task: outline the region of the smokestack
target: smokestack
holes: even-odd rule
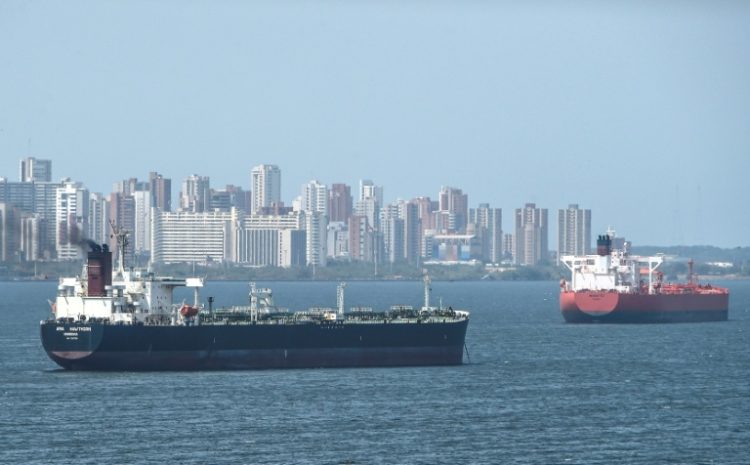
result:
[[[611,254],[612,246],[612,238],[608,235],[599,235],[597,241],[597,254],[600,256],[607,256]]]
[[[87,295],[91,297],[97,297],[106,296],[106,287],[112,285],[112,255],[107,245],[100,246],[92,241],[88,241],[89,245],[91,249],[88,253],[87,258],[88,282],[88,288]]]

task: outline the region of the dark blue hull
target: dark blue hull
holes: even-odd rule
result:
[[[189,370],[391,366],[428,365],[461,365],[468,320],[450,321],[445,322],[417,323],[337,323],[176,326],[143,326],[46,322],[41,325],[42,344],[50,358],[63,368],[77,370]]]

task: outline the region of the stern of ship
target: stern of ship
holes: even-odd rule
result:
[[[606,317],[617,309],[620,295],[616,292],[606,291],[563,291],[560,295],[560,309],[566,322],[571,323],[578,323],[598,321]]]
[[[102,325],[80,322],[63,322],[51,321],[42,321],[40,328],[42,345],[50,359],[65,369],[86,369],[87,362],[97,350],[102,341],[103,329]]]

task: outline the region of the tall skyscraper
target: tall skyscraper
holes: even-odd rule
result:
[[[384,205],[383,194],[383,187],[375,185],[372,180],[366,179],[368,180],[360,180],[360,192],[359,201],[364,200],[370,198],[374,198],[377,202],[378,206],[382,207]]]
[[[37,159],[33,157],[28,157],[20,160],[20,171],[19,180],[22,182],[51,182],[52,164],[51,160],[47,160]]]
[[[61,260],[69,260],[78,258],[81,243],[88,228],[89,191],[82,184],[67,180],[56,190],[56,228],[57,232],[56,243],[57,257]]]
[[[16,254],[20,249],[20,244],[18,243],[19,235],[17,231],[20,229],[20,212],[11,204],[0,201],[0,262],[16,261]]]
[[[313,180],[303,186],[302,199],[302,209],[307,212],[317,212],[327,217],[329,209],[328,200],[329,196],[327,186],[315,180]]]
[[[149,189],[151,197],[151,206],[166,212],[171,211],[171,179],[165,178],[160,174],[156,172],[149,172]]]
[[[415,201],[403,202],[399,205],[399,215],[403,222],[404,232],[404,257],[409,264],[418,264],[421,253],[421,243],[422,231],[419,210],[419,204]]]
[[[195,174],[190,176],[183,181],[180,199],[180,207],[182,211],[194,212],[196,213],[210,211],[210,181],[208,176],[200,176]]]
[[[327,244],[327,224],[326,217],[323,213],[314,211],[305,211],[306,246],[307,264],[311,266],[326,266],[327,252],[326,254]]]
[[[253,168],[251,172],[252,200],[252,213],[257,213],[261,212],[263,208],[268,207],[281,206],[281,171],[277,165],[271,165],[263,164]]]
[[[89,199],[90,203],[89,210],[89,219],[88,224],[89,230],[87,234],[90,239],[99,244],[109,243],[110,227],[109,221],[110,217],[110,211],[109,200],[100,193],[91,193]]]
[[[468,195],[464,194],[461,189],[443,186],[439,194],[439,211],[442,217],[446,218],[443,222],[442,229],[452,232],[462,232],[466,230],[468,215]]]
[[[382,243],[384,251],[384,261],[392,263],[399,262],[404,259],[404,227],[403,220],[399,215],[399,204],[390,204],[384,206],[380,211],[380,222],[382,235],[383,239]]]
[[[342,183],[333,183],[329,192],[329,218],[331,222],[347,222],[352,213],[353,203],[350,186]]]
[[[475,209],[470,209],[469,223],[476,225],[476,231],[480,238],[482,246],[482,259],[491,263],[498,263],[502,260],[503,254],[502,210],[498,208],[492,208],[486,203],[482,203]]]
[[[145,255],[150,251],[151,241],[151,197],[149,191],[137,191],[133,193],[134,205],[134,229],[132,233],[132,239],[134,251],[136,255]]]
[[[560,256],[565,255],[584,255],[590,253],[591,247],[591,210],[587,209],[580,209],[578,204],[570,204],[567,209],[559,209],[558,214],[558,264]]]
[[[524,207],[515,211],[515,246],[514,263],[524,265],[535,265],[548,258],[548,213],[547,209],[536,208],[535,203],[527,203]]]

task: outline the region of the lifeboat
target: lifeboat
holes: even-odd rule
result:
[[[190,306],[184,303],[180,309],[180,314],[184,317],[192,317],[198,314],[199,310],[195,307]]]

